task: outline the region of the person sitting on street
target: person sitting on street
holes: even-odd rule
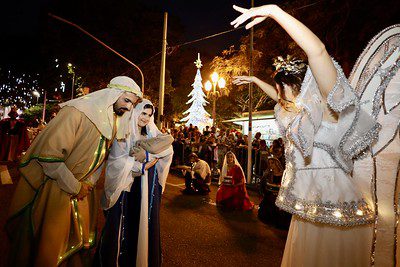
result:
[[[205,161],[201,159],[194,153],[189,155],[190,162],[192,163],[192,167],[190,168],[190,172],[188,171],[185,176],[185,185],[186,187],[183,191],[183,193],[190,194],[200,194],[204,195],[209,194],[210,190],[209,186],[211,182],[211,170],[209,164]]]

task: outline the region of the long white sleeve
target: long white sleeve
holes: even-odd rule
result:
[[[72,173],[67,167],[64,162],[53,162],[49,163],[45,162],[40,162],[43,168],[45,175],[55,180],[60,188],[64,191],[72,195],[74,195],[78,194],[81,188],[81,183],[76,179]]]
[[[106,169],[104,187],[104,195],[102,199],[102,205],[105,210],[113,206],[118,199],[122,191],[129,191],[133,180],[133,176],[140,176],[142,173],[142,163],[136,161],[134,157],[129,157],[129,145],[124,141],[120,141],[114,140],[106,165]]]

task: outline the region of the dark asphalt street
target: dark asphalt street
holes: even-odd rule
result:
[[[283,252],[287,233],[285,230],[280,230],[264,224],[257,219],[257,209],[250,212],[227,212],[221,211],[215,206],[216,186],[212,184],[210,197],[187,195],[183,195],[180,191],[184,186],[184,179],[171,174],[168,179],[166,189],[163,196],[161,214],[162,243],[164,260],[164,266],[279,266]],[[250,198],[257,205],[260,201],[255,192],[249,191]]]
[[[232,212],[220,211],[215,205],[216,186],[212,184],[210,196],[183,195],[180,191],[184,186],[184,179],[170,173],[162,200],[161,217],[161,228],[163,259],[163,266],[275,266],[279,266],[284,248],[287,231],[277,229],[272,226],[264,224],[257,219],[257,209],[250,212]],[[10,166],[10,172],[14,182],[13,186],[0,184],[0,250],[5,256],[9,250],[8,241],[3,229],[9,204],[14,190],[18,175],[17,171]],[[250,198],[257,205],[260,201],[255,192],[249,191]],[[5,257],[1,256],[0,261],[0,266],[5,266]],[[104,218],[100,215],[100,227],[104,222]]]

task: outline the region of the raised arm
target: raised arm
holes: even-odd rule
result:
[[[247,84],[252,82],[254,83],[261,89],[271,98],[275,101],[278,101],[278,97],[276,89],[271,85],[265,82],[254,76],[235,76],[233,82],[236,86],[237,85]]]
[[[237,27],[249,19],[255,18],[245,26],[248,29],[270,17],[276,21],[292,38],[304,51],[307,55],[310,68],[316,80],[322,95],[325,99],[333,87],[336,81],[336,70],[333,63],[322,42],[312,31],[299,21],[275,5],[264,5],[266,6],[257,7],[249,9],[233,6],[234,9],[242,13],[242,14],[230,23],[236,28]]]

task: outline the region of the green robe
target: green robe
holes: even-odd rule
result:
[[[40,267],[45,266],[71,265],[76,266],[81,265],[74,255],[83,248],[88,248],[95,245],[98,203],[94,190],[82,201],[71,199],[71,195],[61,190],[56,181],[50,177],[46,177],[39,162],[64,162],[77,180],[82,181],[88,178],[104,161],[109,142],[101,134],[92,122],[82,113],[73,107],[65,106],[36,138],[22,160],[20,167],[21,178],[17,186],[11,205],[6,228],[11,240],[10,266],[36,266]]]

